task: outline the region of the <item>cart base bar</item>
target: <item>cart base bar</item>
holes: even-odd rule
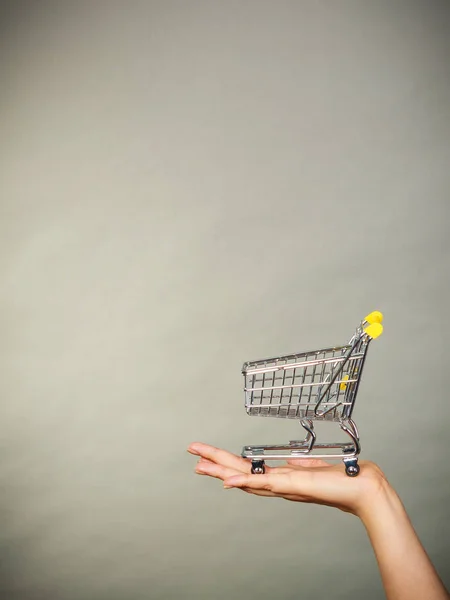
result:
[[[254,474],[265,474],[265,460],[288,460],[297,458],[306,459],[342,459],[345,466],[346,475],[353,477],[358,475],[360,471],[358,463],[358,457],[360,452],[360,448],[359,444],[354,445],[347,443],[337,443],[333,444],[319,443],[314,443],[314,450],[330,450],[332,449],[341,450],[341,452],[329,453],[311,452],[309,442],[291,442],[287,445],[253,446],[245,446],[242,451],[241,456],[246,459],[251,460],[252,466],[250,471]]]

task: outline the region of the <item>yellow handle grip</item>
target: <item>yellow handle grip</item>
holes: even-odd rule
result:
[[[364,331],[367,335],[373,339],[375,339],[379,337],[383,332],[383,327],[381,323],[376,322],[369,324],[364,330]]]
[[[365,321],[370,324],[379,323],[380,325],[383,321],[383,314],[378,311],[374,311],[365,317],[364,321]]]

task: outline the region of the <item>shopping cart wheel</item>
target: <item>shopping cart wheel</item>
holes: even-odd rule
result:
[[[264,474],[265,472],[265,461],[263,460],[254,460],[252,461],[251,472],[253,474]]]
[[[358,475],[360,471],[360,468],[358,464],[354,465],[346,465],[346,474],[351,477],[354,477]]]
[[[360,473],[360,468],[358,464],[358,456],[351,456],[353,457],[344,458],[343,460],[345,467],[346,474],[350,477],[355,477]],[[352,452],[355,448],[350,447],[344,449],[344,455]]]

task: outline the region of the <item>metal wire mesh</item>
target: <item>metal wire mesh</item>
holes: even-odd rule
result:
[[[266,416],[284,418],[303,418],[327,420],[340,420],[344,415],[350,416],[365,356],[365,350],[359,342],[355,345],[348,345],[250,362],[245,364],[242,371],[245,378],[245,402],[247,413],[254,416]],[[331,386],[328,384],[336,377]]]

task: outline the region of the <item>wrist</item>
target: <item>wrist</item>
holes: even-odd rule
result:
[[[372,488],[372,493],[368,493],[361,501],[357,514],[365,527],[378,562],[387,598],[393,598],[415,600],[450,600],[449,596],[418,537],[400,498],[383,476]],[[365,486],[365,491],[369,491],[369,486]]]
[[[377,482],[366,496],[357,513],[358,516],[369,533],[374,529],[393,518],[397,519],[401,515],[406,515],[403,505],[398,495],[386,479],[382,479],[381,481]]]
[[[370,528],[380,521],[379,520],[394,512],[403,511],[403,506],[399,497],[384,475],[380,468],[372,463],[368,463],[366,469],[366,476],[362,482],[363,486],[359,498],[358,504],[354,512],[360,519],[366,528]]]

